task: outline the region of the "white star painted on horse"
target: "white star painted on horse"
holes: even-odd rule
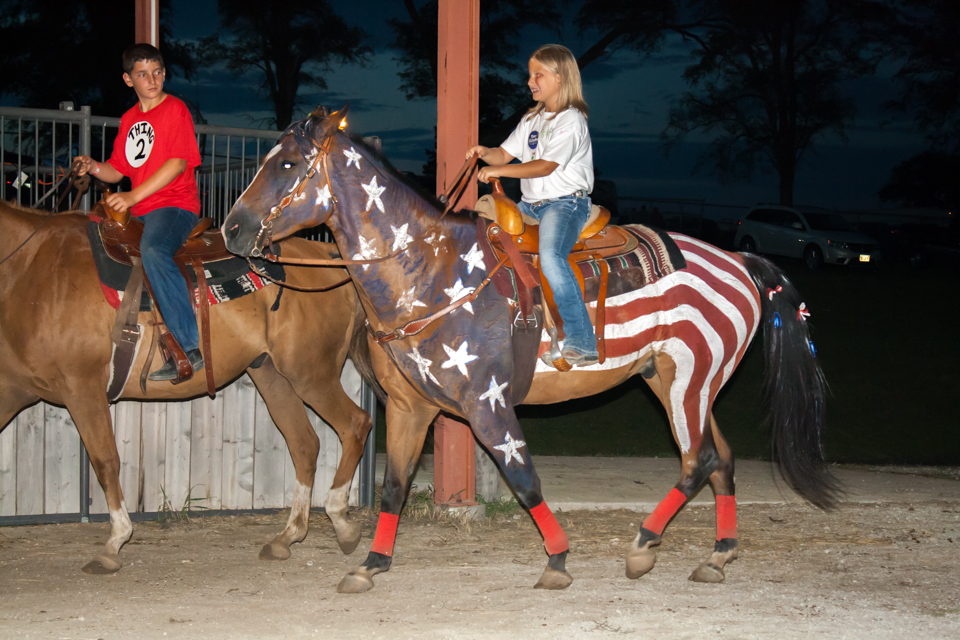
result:
[[[425,239],[426,243],[434,246],[435,258],[438,254],[440,249],[440,243],[446,236],[441,233],[439,235],[435,232]]]
[[[370,211],[372,203],[375,203],[380,212],[384,213],[385,211],[383,203],[380,197],[384,191],[386,187],[378,186],[376,176],[373,176],[369,184],[365,185],[361,183],[362,187],[367,194],[368,198],[365,207],[365,211]]]
[[[488,391],[483,394],[479,397],[480,401],[485,400],[489,400],[491,411],[493,411],[497,402],[499,402],[500,406],[505,408],[506,406],[502,391],[508,386],[508,382],[498,385],[495,376],[492,376]]]
[[[360,247],[358,253],[354,254],[352,259],[357,260],[368,260],[377,258],[376,251],[373,247],[373,241],[368,241],[361,236],[359,237]],[[363,269],[364,271],[368,270],[369,265],[363,265]]]
[[[404,250],[414,239],[408,234],[407,230],[410,223],[406,223],[398,228],[391,225],[390,227],[394,234],[394,242],[391,251]]]
[[[439,386],[441,384],[430,371],[429,368],[432,364],[432,360],[426,359],[419,352],[415,351],[412,353],[407,355],[416,363],[419,372],[424,382],[426,382],[428,378],[433,382]]]
[[[305,159],[308,165],[312,165],[316,158],[319,152],[318,148],[313,148],[310,153],[305,156]]]
[[[469,376],[466,365],[471,362],[478,359],[478,356],[470,355],[467,351],[469,342],[465,340],[456,351],[444,343],[443,347],[450,359],[441,365],[442,369],[447,369],[457,367],[460,372],[469,379]]]
[[[329,209],[329,202],[332,197],[328,184],[324,184],[322,189],[318,187],[316,188],[317,192],[317,198],[314,205],[323,205],[325,209]]]
[[[463,297],[471,294],[476,289],[473,287],[464,287],[461,279],[458,279],[453,287],[445,288],[444,291],[451,299],[451,303]],[[468,302],[462,305],[462,308],[472,314],[475,312],[473,312],[472,303]]]
[[[347,169],[353,162],[356,166],[359,172],[360,168],[360,161],[362,157],[360,153],[356,152],[352,146],[349,150],[344,150],[343,152],[348,158],[346,165]]]
[[[405,309],[408,311],[412,312],[414,307],[426,307],[427,305],[420,301],[414,298],[416,288],[414,285],[410,290],[403,292],[403,293],[398,300],[396,307]]]
[[[483,254],[478,245],[478,243],[474,243],[470,250],[467,254],[461,254],[460,256],[467,264],[468,274],[472,273],[473,268],[478,268],[485,271],[486,269],[483,258]]]
[[[506,432],[504,444],[495,446],[494,448],[503,452],[505,457],[504,464],[509,465],[510,461],[515,458],[519,464],[523,465],[523,460],[518,451],[518,449],[525,446],[525,442],[521,440],[514,440],[510,434]]]

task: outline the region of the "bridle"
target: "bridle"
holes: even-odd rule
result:
[[[255,240],[254,246],[251,252],[251,256],[267,259],[269,254],[264,254],[264,249],[270,246],[273,228],[273,221],[281,216],[283,212],[294,200],[302,197],[307,184],[314,176],[321,161],[323,162],[323,169],[328,185],[330,181],[326,159],[329,152],[333,133],[326,136],[319,147],[314,147],[316,154],[310,165],[306,174],[290,192],[276,205],[271,208],[269,214],[261,223],[261,228]],[[278,143],[288,135],[293,135],[305,161],[307,157],[303,152],[303,144],[306,138],[303,120],[289,126],[278,138]],[[337,205],[337,198],[332,196],[333,205],[335,210]]]
[[[359,260],[343,259],[311,259],[285,258],[264,251],[269,247],[273,229],[273,223],[291,203],[302,197],[307,184],[322,166],[327,183],[331,185],[327,160],[335,132],[329,132],[319,146],[312,147],[317,153],[310,163],[307,173],[281,201],[270,209],[270,213],[262,222],[251,253],[251,257],[258,257],[271,262],[286,264],[316,266],[370,265],[394,258],[406,252],[409,244],[395,252],[380,258]],[[382,346],[388,342],[418,334],[435,321],[463,305],[473,301],[488,284],[496,273],[506,262],[505,257],[490,272],[475,290],[468,295],[460,298],[433,314],[410,322],[388,333],[374,330],[366,319],[366,326],[374,340]],[[477,162],[474,158],[467,161],[455,179],[449,194],[440,198],[446,207],[441,218],[453,207],[465,188],[467,181],[463,179]],[[293,135],[305,160],[309,157],[303,152],[306,135],[304,120],[293,124],[278,137],[278,142],[288,135]],[[351,277],[333,285],[319,290],[327,290],[342,285]],[[331,192],[331,197],[335,213],[338,200]],[[253,268],[253,263],[247,258]]]
[[[281,201],[270,209],[269,215],[263,220],[251,251],[251,256],[274,262],[315,266],[369,265],[385,261],[404,253],[405,248],[381,258],[364,260],[324,259],[284,259],[264,251],[270,246],[273,229],[273,221],[281,216],[284,210],[293,202],[302,197],[307,184],[314,176],[322,162],[322,167],[327,185],[331,184],[327,163],[334,132],[329,132],[319,146],[313,146],[316,153],[305,175]],[[472,174],[478,158],[474,157],[467,160],[453,180],[447,193],[440,196],[439,201],[446,206],[440,217],[442,218],[453,209],[469,183],[466,178]],[[307,161],[308,157],[303,151],[306,134],[303,120],[289,126],[277,139],[278,143],[288,135],[292,135],[297,143],[302,157]],[[337,197],[331,193],[332,205],[335,213],[338,202]]]

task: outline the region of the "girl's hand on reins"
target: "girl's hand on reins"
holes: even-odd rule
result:
[[[466,155],[466,160],[469,160],[474,157],[481,159],[489,152],[488,148],[481,145],[477,145],[469,149]]]

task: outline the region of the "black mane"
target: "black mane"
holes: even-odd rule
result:
[[[380,151],[363,140],[363,137],[358,134],[348,134],[349,140],[355,144],[363,148],[365,152],[371,156],[373,160],[380,164],[380,168],[389,173],[399,181],[413,191],[422,199],[428,203],[434,208],[440,212],[445,208],[435,195],[426,191],[423,186],[408,174],[402,172],[395,168],[386,156]]]

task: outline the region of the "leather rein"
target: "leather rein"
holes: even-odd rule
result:
[[[62,176],[55,183],[48,192],[35,203],[38,205],[42,202],[54,192],[64,179],[69,178],[68,186],[58,200],[53,209],[21,244],[6,256],[0,260],[0,266],[8,260],[21,249],[36,235],[49,219],[55,216],[65,198],[69,195],[71,189],[77,184],[78,186],[78,198],[84,194],[89,185],[89,178],[83,182],[82,189],[79,185],[83,179],[77,177],[77,170],[76,165],[71,172]]]

